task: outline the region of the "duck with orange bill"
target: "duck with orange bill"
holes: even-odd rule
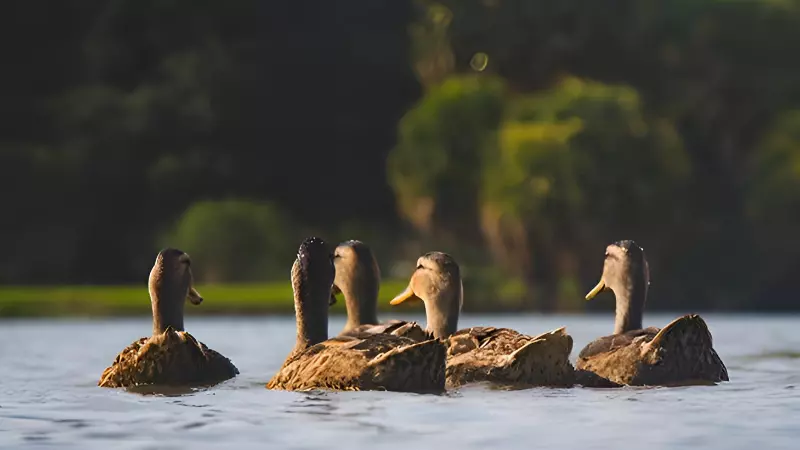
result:
[[[484,326],[458,329],[458,321],[464,299],[460,267],[454,258],[446,253],[435,251],[424,254],[418,258],[416,267],[405,290],[389,302],[393,306],[411,300],[421,300],[426,310],[426,331],[435,337],[444,340],[448,346],[447,369],[447,387],[455,387],[474,382],[485,382],[515,388],[542,386],[564,387],[574,385],[574,369],[569,359],[573,344],[572,338],[563,327],[549,332],[533,336],[521,333],[513,329]]]
[[[588,372],[617,385],[673,385],[712,384],[729,379],[726,367],[713,347],[712,336],[706,323],[698,314],[688,314],[674,320],[661,329],[654,327],[643,328],[643,313],[650,283],[650,271],[644,250],[632,240],[622,240],[607,246],[605,254],[602,276],[597,284],[585,297],[589,301],[603,291],[612,291],[617,299],[613,334],[601,337],[586,345],[578,356],[576,365],[580,372]]]

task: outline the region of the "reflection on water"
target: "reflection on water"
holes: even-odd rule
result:
[[[301,394],[302,396],[290,404],[283,410],[288,413],[294,413],[325,416],[330,415],[337,410],[336,406],[331,401],[331,399],[326,397],[324,393],[319,393],[315,394]]]
[[[212,386],[195,387],[173,386],[154,386],[144,385],[142,386],[135,386],[124,388],[125,391],[132,393],[143,395],[149,395],[167,397],[178,397],[193,394],[214,387]]]
[[[349,422],[348,426],[364,431],[371,428],[375,432],[384,433],[390,431],[390,427],[380,423],[368,420],[371,416],[379,416],[382,408],[378,404],[371,403],[363,405],[357,409],[341,408],[335,393],[320,392],[313,394],[301,394],[302,396],[290,404],[283,410],[287,413],[309,416],[304,420],[319,421],[326,421],[335,423],[343,419]]]
[[[122,348],[151,329],[147,319],[88,321],[84,320],[0,321],[0,448],[202,448],[229,445],[239,448],[453,448],[634,448],[638,449],[707,448],[721,449],[794,448],[800,435],[800,339],[797,335],[800,317],[771,317],[706,315],[717,350],[729,369],[731,382],[718,385],[669,388],[575,389],[552,388],[506,389],[473,384],[441,395],[406,394],[387,392],[295,392],[269,391],[263,386],[280,366],[294,343],[293,319],[285,317],[227,318],[187,318],[187,327],[204,343],[232,359],[241,372],[239,376],[215,386],[188,389],[162,388],[109,389],[96,387],[99,376]],[[613,319],[608,316],[513,316],[465,316],[462,326],[487,324],[512,327],[534,335],[564,325],[574,338],[573,360],[585,343],[610,331]],[[675,315],[648,315],[645,325],[664,325]],[[340,330],[344,322],[337,316],[329,324],[332,331]],[[397,318],[420,320],[420,316],[411,315]]]

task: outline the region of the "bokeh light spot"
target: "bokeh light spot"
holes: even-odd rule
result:
[[[478,52],[471,58],[470,65],[472,69],[480,72],[481,71],[485,70],[488,64],[488,59],[489,59],[487,54],[482,52]]]

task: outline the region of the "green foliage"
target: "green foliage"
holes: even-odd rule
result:
[[[421,57],[423,61],[452,61],[450,74],[469,73],[475,55],[488,54],[489,71],[502,77],[513,89],[499,133],[497,158],[483,161],[481,225],[498,260],[514,259],[516,272],[530,271],[523,262],[532,260],[543,283],[554,285],[559,278],[587,282],[586,275],[574,278],[574,265],[584,266],[597,247],[619,237],[634,237],[645,244],[660,282],[649,305],[658,307],[664,294],[673,308],[696,304],[733,307],[752,300],[752,287],[762,284],[784,293],[792,290],[788,267],[799,264],[800,249],[781,243],[798,224],[794,160],[791,118],[779,116],[800,106],[799,69],[792,56],[800,52],[800,3],[780,0],[682,0],[670,2],[624,0],[611,5],[589,0],[514,0],[471,2],[443,0],[423,2],[429,14],[420,19],[433,43]],[[576,88],[594,93],[574,97],[562,81],[565,76],[590,79],[606,85],[605,91],[573,81]],[[446,20],[437,27],[431,18],[444,10]],[[529,249],[512,258],[506,250]],[[473,211],[465,211],[460,220],[470,221]],[[438,196],[436,203],[447,203],[451,199]]]
[[[446,248],[466,267],[469,298],[556,296],[578,305],[583,284],[596,281],[597,255],[608,240],[633,237],[646,247],[657,283],[648,306],[673,308],[765,306],[764,295],[779,304],[794,290],[800,247],[794,235],[800,224],[800,82],[800,3],[793,0],[557,1],[533,0],[320,2],[313,8],[293,3],[126,0],[87,2],[52,2],[45,12],[37,2],[20,2],[3,24],[11,36],[28,36],[30,29],[45,30],[40,39],[27,39],[4,54],[5,82],[1,86],[5,119],[0,137],[0,279],[5,283],[117,282],[142,280],[152,259],[154,242],[185,247],[195,257],[200,278],[283,279],[301,235],[278,206],[331,240],[357,238],[371,243],[387,272],[399,254]],[[201,198],[272,198],[276,204],[205,205],[189,209],[167,241],[158,241],[158,232]],[[392,189],[402,215],[424,233],[411,242],[399,234]]]
[[[551,261],[571,252],[568,247],[557,249],[560,242],[602,246],[607,235],[624,230],[658,229],[662,222],[669,221],[683,200],[692,166],[677,131],[666,121],[648,116],[635,89],[622,85],[607,85],[568,76],[551,89],[533,94],[510,94],[503,81],[493,76],[468,75],[452,77],[428,91],[424,99],[405,116],[400,126],[400,141],[390,157],[390,175],[402,210],[420,230],[429,231],[434,226],[458,231],[453,222],[476,224],[480,216],[480,226],[496,260],[506,266],[505,280],[495,279],[493,286],[519,286],[512,279],[541,280],[569,296],[577,289],[574,263],[558,268],[531,266],[531,258]],[[648,236],[661,236],[657,230]]]
[[[625,86],[612,86],[569,78],[549,91],[539,94],[515,98],[511,103],[501,128],[497,151],[487,167],[483,181],[483,201],[501,212],[523,221],[525,225],[543,233],[541,239],[555,239],[556,228],[575,229],[578,224],[591,224],[595,226],[619,226],[619,220],[636,220],[641,216],[655,225],[661,219],[690,173],[690,162],[677,133],[667,124],[644,116],[637,91]]]
[[[423,229],[428,225],[434,216],[447,217],[474,210],[474,196],[480,175],[481,163],[487,144],[492,139],[502,114],[506,88],[504,82],[497,78],[478,76],[463,76],[446,79],[442,84],[431,89],[415,108],[409,111],[400,122],[398,143],[389,156],[388,163],[389,180],[396,194],[403,214]],[[431,207],[421,211],[417,208],[420,202],[426,200],[435,202]],[[447,199],[445,203],[435,203],[439,199]]]
[[[286,278],[300,237],[285,213],[275,205],[241,200],[197,202],[185,211],[165,245],[179,248],[190,254],[195,262],[195,272],[198,279],[207,282],[236,282]]]
[[[25,3],[2,17],[3,28],[12,36],[28,36],[3,56],[4,82],[0,87],[4,120],[0,137],[0,248],[0,280],[4,283],[114,283],[140,280],[153,258],[152,249],[162,231],[187,207],[202,198],[236,197],[274,200],[307,223],[329,231],[343,220],[370,214],[384,223],[394,221],[391,191],[385,187],[385,156],[393,144],[397,120],[419,95],[419,86],[408,63],[409,41],[406,32],[413,13],[411,3],[386,0],[348,3],[318,2],[313,8],[297,3],[127,0],[89,1],[51,4]],[[355,177],[330,168],[345,160]],[[107,264],[107,254],[118,255],[115,264]]]
[[[0,286],[0,317],[108,316],[141,315],[152,314],[146,283],[138,285],[110,286],[61,286],[43,287],[21,286]],[[285,280],[265,283],[198,284],[197,289],[204,297],[203,303],[198,306],[187,304],[185,309],[186,315],[260,313],[294,314],[293,295],[288,271],[284,274]],[[384,279],[381,286],[378,303],[379,310],[388,313],[397,309],[387,303],[407,286],[407,280]],[[346,313],[345,302],[339,301],[329,309],[334,314]]]
[[[657,229],[676,207],[685,189],[690,170],[689,159],[675,130],[663,122],[645,117],[638,93],[630,87],[610,85],[568,77],[551,90],[536,94],[516,97],[511,100],[500,128],[496,149],[486,161],[480,200],[483,208],[482,225],[487,238],[502,262],[521,276],[551,285],[550,291],[564,293],[558,298],[574,298],[577,266],[571,263],[558,263],[559,259],[573,260],[571,254],[578,244],[602,246],[604,237],[628,229]],[[532,258],[543,263],[530,267]]]

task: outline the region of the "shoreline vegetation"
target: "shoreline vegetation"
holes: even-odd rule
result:
[[[61,286],[0,286],[0,319],[27,318],[114,317],[151,316],[151,308],[147,287],[138,285],[65,285]],[[187,305],[185,311],[187,316],[271,314],[294,315],[291,285],[286,282],[263,282],[259,283],[200,284],[196,287],[205,299],[199,306]],[[520,312],[544,313],[541,309],[518,301],[502,300],[498,298],[490,302],[481,301],[465,302],[463,312],[468,313],[498,314]],[[391,307],[388,301],[407,286],[407,280],[386,280],[381,285],[378,301],[378,313],[385,314],[402,310],[424,313],[424,308],[415,302],[407,305]],[[551,313],[586,314],[598,313],[607,314],[613,307],[613,301],[601,310],[573,308],[562,308]],[[735,308],[727,310],[701,308],[691,312],[742,313],[751,314],[758,311],[746,308]],[[332,315],[346,314],[345,301],[340,293],[330,311]],[[768,315],[797,313],[792,311],[759,311]],[[676,314],[681,312],[650,307],[652,313],[670,312]]]
[[[0,318],[27,317],[54,317],[87,316],[91,317],[147,315],[152,314],[147,286],[77,285],[73,286],[0,286]],[[290,283],[285,282],[214,284],[198,284],[197,289],[205,299],[199,306],[186,305],[186,315],[294,313],[293,296]],[[379,311],[389,311],[388,301],[407,286],[407,280],[387,280],[382,285],[379,296]],[[332,313],[345,313],[344,300],[340,294],[337,302],[331,309]]]

